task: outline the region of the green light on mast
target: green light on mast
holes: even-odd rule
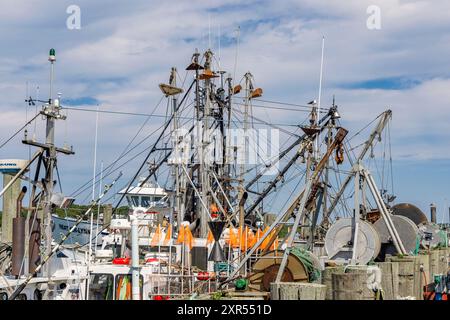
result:
[[[56,61],[56,54],[55,49],[51,48],[49,52],[49,61],[52,62]]]

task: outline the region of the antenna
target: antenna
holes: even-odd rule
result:
[[[208,47],[210,50],[211,46],[211,16],[209,12],[208,17],[208,35],[209,47]]]
[[[29,96],[29,83],[27,80],[25,86],[26,86],[25,91],[26,91],[25,96],[25,101],[26,103]],[[28,121],[28,111],[27,104],[25,108],[26,114],[26,121]],[[28,105],[31,105],[29,102]]]
[[[97,104],[96,120],[95,125],[94,151],[93,168],[92,190],[92,201],[94,204],[95,198],[95,192],[96,172],[97,150],[98,132],[98,128],[99,108],[99,104]],[[93,218],[94,210],[91,210],[90,217],[90,229],[89,240],[88,257],[87,270],[89,271],[90,266],[92,258],[92,254],[93,228]]]
[[[219,71],[221,71],[221,27],[219,23],[218,28],[218,61]]]
[[[240,27],[239,25],[236,31],[237,32],[236,41],[236,46],[235,59],[234,66],[233,77],[233,81],[235,81],[236,77],[237,62],[238,56],[239,45],[240,37]]]
[[[97,104],[96,120],[95,125],[95,129],[94,146],[94,150],[93,169],[93,173],[92,192],[92,200],[96,199],[95,198],[95,187],[96,171],[97,151],[98,130],[98,126],[99,110],[99,104]]]
[[[53,95],[52,89],[53,91],[54,70],[54,62],[56,61],[55,50],[54,48],[50,49],[49,56],[48,60],[49,60],[51,64],[50,79],[50,86],[49,99],[49,103],[52,103],[53,98],[52,93]]]
[[[320,116],[321,106],[321,100],[322,88],[323,72],[324,52],[325,38],[323,35],[322,39],[321,58],[320,70],[319,83],[319,89],[318,98],[317,111]],[[319,132],[316,139],[316,149],[315,151],[320,155],[319,145],[320,137],[320,132]],[[318,119],[318,118],[319,117],[315,118]],[[314,124],[317,125],[317,123]]]
[[[101,161],[100,172],[99,192],[99,197],[101,196],[103,189],[102,191],[103,175],[103,161]],[[99,229],[99,218],[101,205],[99,200],[97,208],[96,231],[97,233]],[[95,253],[97,253],[97,241],[98,237],[95,237]]]

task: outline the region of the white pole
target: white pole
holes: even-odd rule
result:
[[[132,262],[132,300],[140,300],[140,286],[139,282],[140,278],[139,265],[139,255],[138,232],[138,218],[134,215],[130,215],[131,229],[131,240]]]
[[[181,261],[181,290],[180,294],[183,294],[184,290],[184,253],[185,249],[184,240],[182,243]]]
[[[103,170],[103,161],[101,161],[101,169],[99,187],[99,196],[101,195],[102,191]],[[98,233],[99,225],[100,204],[100,203],[99,201],[97,211],[96,229],[96,234]],[[95,252],[97,252],[97,242],[98,236],[96,236],[95,241]]]
[[[227,277],[229,277],[230,273],[231,257],[231,242],[229,239],[228,248],[228,260],[227,273]],[[230,228],[230,233],[231,231],[231,226]]]
[[[172,236],[169,240],[169,253],[168,270],[168,287],[167,292],[170,297],[170,292],[171,274],[171,270],[172,252]],[[173,232],[173,229],[172,230]]]
[[[161,240],[162,236],[161,238],[161,234],[160,232],[159,238],[160,236],[158,243],[158,257],[159,269],[158,267],[159,271],[159,275],[161,275],[161,246],[160,244]],[[158,289],[159,291],[159,286]],[[161,232],[161,230],[159,231]]]
[[[245,240],[244,248],[246,253],[247,251],[247,232],[245,230],[245,228],[243,232],[245,233],[245,236],[244,240],[245,238],[244,242]],[[247,276],[247,269],[245,266],[244,271],[244,275]]]
[[[95,182],[96,172],[97,150],[98,128],[99,105],[97,104],[96,120],[95,127],[94,149],[93,170],[92,191],[92,201],[96,200],[95,199]],[[93,210],[91,211],[90,220],[90,228],[89,249],[89,253],[88,268],[89,266],[91,261],[92,251],[92,244],[93,236],[92,238],[93,230]]]
[[[95,127],[94,151],[93,170],[92,193],[92,201],[95,201],[95,180],[96,172],[97,144],[98,122],[99,109],[99,105],[97,104],[96,122]],[[93,210],[91,210],[90,217],[90,223],[89,246],[88,251],[87,270],[87,274],[89,277],[89,273],[92,256],[92,251],[93,229]],[[89,298],[89,291],[87,290],[86,296],[86,300],[90,299]],[[88,285],[90,281],[88,277]]]
[[[322,87],[323,74],[324,48],[325,40],[324,35],[322,39],[321,59],[320,69],[319,86],[318,101],[318,105],[316,121],[315,125],[319,124],[318,123],[318,120],[320,116],[321,101]],[[319,144],[318,146],[320,139],[320,130],[319,132],[316,139],[316,151],[318,155],[320,155]]]
[[[358,169],[355,174],[354,198],[354,224],[353,239],[353,243],[351,263],[353,264],[357,264],[357,260],[358,256],[357,257],[358,245],[359,230],[360,216],[360,201],[359,197],[360,187],[360,172]]]
[[[233,83],[236,83],[236,73],[238,57],[239,48],[240,36],[240,27],[239,25],[237,29],[236,42],[235,60],[234,62],[233,79]]]
[[[96,120],[95,125],[95,129],[94,148],[93,171],[92,191],[92,200],[95,200],[95,183],[96,171],[97,151],[98,130],[98,126],[99,110],[99,105],[97,104]]]
[[[212,15],[208,14],[208,45],[209,45],[208,49],[211,49],[211,16]]]
[[[218,63],[219,71],[221,71],[221,27],[219,23],[218,30]]]

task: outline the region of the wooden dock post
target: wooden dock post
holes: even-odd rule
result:
[[[271,300],[325,300],[326,289],[325,285],[315,283],[295,282],[274,282],[270,284],[270,294]]]
[[[439,249],[440,255],[440,260],[441,274],[445,274],[450,270],[448,261],[449,259],[449,253],[448,248],[441,248]]]
[[[375,295],[374,291],[370,288],[368,286],[367,282],[369,279],[370,275],[368,271],[370,266],[366,265],[350,265],[345,268],[345,273],[356,274],[361,274],[362,276],[361,282],[362,281],[363,282],[361,286],[362,291],[361,294],[362,296],[360,300],[374,300]]]
[[[382,273],[382,281],[381,285],[384,292],[384,300],[394,300],[398,297],[399,281],[398,275],[399,273],[398,267],[398,262],[379,262],[377,264],[380,269]]]
[[[440,248],[442,249],[438,249],[432,250],[430,252],[430,268],[429,266],[431,281],[432,283],[435,274],[446,274],[448,271],[448,255],[447,248]]]
[[[398,290],[398,296],[403,298],[406,297],[413,297],[416,299],[422,299],[422,276],[420,270],[420,260],[415,256],[398,256],[389,258],[391,262],[398,262],[398,279],[399,283]]]
[[[333,300],[333,295],[332,274],[335,273],[344,273],[344,266],[338,266],[334,267],[326,267],[322,272],[322,276],[321,283],[326,286],[326,291],[325,300]]]
[[[332,274],[333,296],[333,300],[374,300],[374,292],[369,296],[367,295],[368,291],[367,284],[367,274],[359,272],[355,272],[353,273],[345,273],[341,274],[335,273]]]

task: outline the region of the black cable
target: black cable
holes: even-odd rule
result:
[[[33,121],[41,114],[39,113],[37,113],[37,114],[17,131],[9,138],[4,142],[0,145],[0,149],[1,148],[7,144],[10,141],[18,134],[27,126]]]
[[[165,131],[171,122],[174,116],[173,112],[171,116],[169,119],[164,126],[164,127],[161,133],[153,145],[152,149],[149,152],[131,180],[127,188],[124,193],[123,192],[121,196],[112,213],[112,217],[114,215],[121,202],[130,189],[135,180],[138,176],[143,167],[145,166],[151,154],[156,150],[156,146],[162,137]],[[187,91],[174,111],[176,112],[183,103],[193,86],[197,81],[197,79],[195,79],[191,84]],[[145,183],[151,176],[150,174],[142,183]],[[169,155],[165,158],[169,158],[170,153],[167,154]]]
[[[149,138],[156,132],[161,129],[164,125],[163,123],[161,126],[157,128],[149,134],[133,147],[120,157],[116,159],[113,163],[109,164],[105,169],[105,170],[109,170],[107,174],[103,177],[107,177],[120,168],[127,164],[128,164],[131,159],[134,159],[150,149],[152,147],[148,147],[131,156],[129,161],[128,159],[118,167],[114,169],[115,170],[109,169],[113,166],[129,153],[135,149]],[[73,192],[72,191],[72,196],[75,197],[81,194],[85,191],[91,187],[90,184],[94,178],[90,178],[89,180]],[[184,124],[188,123],[190,121],[186,121]],[[99,172],[96,177],[97,178],[100,174]]]
[[[160,100],[155,107],[151,113],[146,119],[137,132],[131,140],[124,149],[119,157],[120,158],[126,153],[128,149],[149,121],[151,117],[159,106],[164,98],[164,96],[162,96]],[[108,170],[110,171],[112,170],[114,166],[113,166]]]

